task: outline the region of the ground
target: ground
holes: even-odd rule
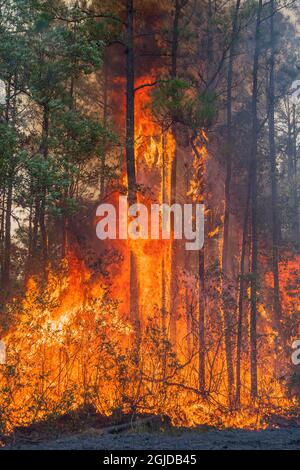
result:
[[[198,430],[177,429],[170,432],[154,432],[135,433],[127,431],[123,433],[113,434],[108,433],[102,434],[97,430],[90,430],[85,433],[48,441],[38,442],[19,442],[11,443],[6,448],[20,449],[53,450],[58,449],[67,450],[176,450],[219,450],[230,449],[237,450],[241,449],[256,450],[300,450],[300,426],[280,429],[271,429],[259,431],[252,431],[236,429],[234,430],[216,430],[196,431]]]

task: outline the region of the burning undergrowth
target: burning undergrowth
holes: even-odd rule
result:
[[[242,365],[242,406],[236,410],[228,408],[224,383],[224,353],[217,324],[207,325],[208,336],[206,352],[209,364],[207,371],[207,392],[204,396],[199,390],[197,364],[197,338],[187,336],[187,328],[184,320],[180,320],[180,328],[186,330],[175,349],[166,335],[161,323],[159,311],[146,319],[137,345],[136,332],[129,318],[120,313],[120,304],[111,298],[108,279],[100,275],[94,276],[73,253],[69,253],[59,273],[49,271],[47,286],[42,289],[33,278],[29,280],[26,295],[22,303],[11,304],[10,313],[14,325],[6,336],[7,360],[0,373],[1,395],[0,403],[2,431],[9,432],[14,428],[68,413],[84,406],[93,406],[100,415],[111,416],[117,408],[124,413],[168,415],[175,425],[195,426],[201,424],[258,428],[266,427],[272,420],[271,415],[293,415],[297,402],[288,394],[287,385],[281,377],[276,378],[274,368],[276,361],[272,337],[260,324],[260,353],[259,357],[260,399],[251,403],[248,390],[249,374],[245,356]]]
[[[251,14],[259,18],[246,24],[237,1],[235,21],[227,11],[225,24],[218,18],[205,24],[205,5],[188,2],[168,2],[153,15],[155,1],[136,9],[131,0],[116,10],[106,26],[92,11],[78,11],[78,5],[64,12],[69,18],[36,17],[37,27],[46,33],[34,46],[29,65],[21,63],[28,105],[36,116],[31,131],[26,119],[16,123],[22,102],[15,99],[23,90],[9,73],[5,117],[14,132],[23,129],[0,169],[4,189],[1,195],[1,266],[3,329],[0,372],[0,428],[2,433],[72,419],[79,424],[82,410],[92,410],[100,424],[114,421],[115,417],[164,416],[175,426],[200,426],[263,428],[292,420],[299,410],[299,368],[292,361],[292,345],[299,337],[299,228],[291,222],[292,216],[298,220],[296,107],[279,126],[286,134],[274,155],[280,135],[272,137],[272,113],[263,109],[266,102],[273,106],[273,120],[283,119],[271,89],[274,71],[259,67],[263,50],[270,66],[277,63],[270,48],[272,38],[261,42],[260,22],[261,10],[272,6],[258,1]],[[116,205],[121,196],[133,205],[204,205],[204,246],[190,253],[182,239],[175,239],[176,223],[170,223],[170,239],[96,239],[98,202]],[[57,20],[67,36],[54,58],[53,43],[62,39]],[[246,26],[245,54],[235,49]],[[248,73],[252,59],[248,37],[255,37],[253,71]],[[54,80],[48,80],[48,60],[53,66]],[[49,55],[40,59],[44,41]],[[79,31],[74,22],[86,35],[77,43]],[[23,31],[19,31],[20,46],[23,52]],[[290,99],[287,91],[277,102]],[[61,63],[61,56],[70,58],[70,63]],[[11,229],[16,217],[20,229]],[[20,221],[14,214],[21,207]],[[283,44],[277,50],[293,49]],[[79,56],[73,57],[75,42]],[[241,83],[235,88],[233,76]],[[41,97],[35,94],[41,84]],[[126,212],[126,224],[132,219]],[[91,41],[100,34],[101,41]],[[268,10],[262,17],[271,18]],[[284,147],[289,154],[287,164]]]
[[[245,312],[240,337],[240,354],[237,358],[237,319],[231,322],[232,355],[239,363],[241,383],[239,400],[230,403],[227,377],[227,366],[224,333],[222,286],[226,282],[228,293],[227,301],[234,319],[238,318],[236,310],[238,290],[236,278],[223,278],[221,271],[221,220],[212,209],[216,196],[212,190],[216,172],[207,149],[208,137],[204,131],[187,143],[185,131],[176,134],[179,143],[175,141],[172,129],[164,129],[153,119],[149,105],[149,90],[141,89],[137,98],[136,141],[137,171],[139,186],[138,201],[164,203],[172,202],[172,171],[176,155],[178,168],[187,176],[176,187],[184,202],[205,202],[206,240],[203,251],[187,253],[180,240],[107,240],[96,247],[98,254],[91,263],[84,258],[87,249],[75,243],[61,263],[60,267],[55,269],[48,265],[46,280],[34,275],[28,279],[25,296],[8,304],[7,311],[10,325],[4,339],[7,349],[6,363],[0,366],[0,420],[2,432],[9,433],[14,429],[67,416],[83,408],[92,407],[99,416],[113,417],[116,409],[124,415],[157,415],[169,417],[175,426],[202,426],[261,428],[278,423],[271,416],[293,416],[297,406],[297,387],[292,386],[293,374],[288,348],[297,333],[293,314],[297,309],[297,280],[299,276],[299,259],[291,257],[289,262],[281,264],[283,315],[281,322],[287,326],[284,334],[285,342],[280,344],[279,337],[282,333],[274,321],[271,302],[272,277],[266,268],[265,279],[260,281],[257,327],[257,357],[259,396],[254,400],[251,396],[249,329],[250,275],[244,272],[245,296],[243,303]],[[114,202],[120,193],[108,188],[106,202]],[[205,273],[198,270],[205,251],[206,260]],[[148,82],[153,77],[143,77],[138,83]],[[126,192],[126,173],[121,178]],[[95,233],[95,217],[90,224]]]

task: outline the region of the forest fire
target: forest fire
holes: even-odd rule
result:
[[[190,266],[181,273],[181,287],[178,293],[177,336],[175,345],[170,339],[171,305],[171,240],[119,240],[112,241],[122,255],[118,262],[118,274],[112,269],[113,278],[94,273],[80,259],[78,247],[68,253],[58,272],[49,271],[47,286],[41,289],[33,277],[28,280],[26,294],[21,307],[18,303],[10,305],[15,324],[4,338],[8,348],[7,363],[1,372],[2,402],[5,406],[5,418],[8,428],[28,424],[51,414],[63,413],[88,403],[93,404],[100,413],[109,415],[120,406],[125,413],[133,409],[140,413],[147,412],[168,414],[175,424],[194,426],[202,423],[222,426],[261,427],[267,426],[269,413],[288,412],[297,403],[287,396],[281,378],[276,376],[275,337],[269,324],[266,300],[260,302],[259,309],[262,319],[259,375],[260,401],[249,406],[250,377],[246,350],[242,365],[242,407],[237,410],[227,411],[227,391],[222,378],[224,371],[224,350],[219,325],[207,324],[208,336],[207,343],[207,393],[204,397],[198,390],[198,339],[193,327],[197,321],[196,314],[199,291],[196,269]],[[142,168],[137,167],[141,180],[152,171],[160,172],[160,187],[156,188],[158,201],[163,201],[162,191],[163,177],[168,182],[170,196],[170,175],[162,175],[162,152],[172,157],[174,146],[173,138],[169,136],[170,146],[165,150],[154,142],[158,140],[157,134],[146,136],[146,144],[141,129],[148,129],[147,122],[139,125],[137,142]],[[131,249],[135,253],[138,284],[138,305],[142,329],[139,348],[140,364],[136,365],[131,345],[136,333],[130,314],[129,290],[130,276],[128,261]],[[293,283],[300,274],[298,260],[291,260],[281,268],[285,313],[291,315],[296,312],[299,299]],[[208,157],[206,147],[200,143],[195,155],[192,151],[191,163],[195,176],[187,193],[197,199],[203,197],[197,184],[197,172]],[[207,311],[218,309],[218,300],[206,297]],[[219,237],[217,228],[209,233],[210,238]],[[266,273],[266,281],[271,284],[271,273]],[[139,105],[144,111],[145,102],[141,100]],[[151,116],[142,113],[151,123]],[[143,154],[147,165],[143,167]],[[150,126],[151,132],[159,131]]]
[[[66,30],[59,57],[45,56],[57,74],[57,86],[48,90],[46,63],[20,65],[25,85],[13,95],[24,94],[23,103],[14,102],[11,87],[19,85],[11,78],[7,86],[6,119],[16,134],[23,124],[24,130],[11,143],[16,165],[3,164],[1,259],[2,274],[1,339],[6,348],[6,358],[0,365],[0,433],[11,434],[15,429],[91,407],[104,417],[116,414],[167,416],[175,426],[263,429],[278,426],[278,416],[293,420],[299,411],[300,371],[292,360],[293,342],[300,339],[300,275],[299,232],[290,221],[290,214],[299,216],[297,160],[299,156],[299,139],[295,129],[297,105],[286,113],[287,92],[274,105],[272,68],[265,87],[270,96],[261,98],[256,88],[260,55],[260,35],[261,1],[253,9],[253,22],[246,25],[251,34],[256,30],[252,73],[241,86],[244,101],[232,100],[233,78],[240,66],[251,63],[252,57],[235,57],[236,37],[241,34],[244,18],[239,3],[227,18],[228,35],[233,35],[222,55],[213,41],[205,58],[198,46],[210,41],[190,2],[171,2],[161,9],[159,21],[144,7],[146,18],[152,29],[161,21],[163,35],[151,30],[153,55],[160,58],[141,61],[137,49],[146,54],[145,35],[134,33],[143,18],[138,6],[115,11],[106,25],[107,15],[97,15],[98,1],[87,12],[76,3],[75,10],[49,11],[36,23],[50,52],[57,24]],[[186,242],[193,239],[177,236],[176,218],[170,216],[169,235],[160,237],[163,217],[158,211],[155,225],[152,205],[205,207],[204,245],[189,249]],[[129,210],[134,205],[149,212],[145,227],[135,221],[135,230],[148,236],[129,237],[127,231],[135,216]],[[30,113],[19,123],[13,122],[24,102],[35,112],[36,127],[31,137]],[[107,236],[102,219],[109,207],[117,207],[112,237]],[[272,137],[271,109],[263,114],[263,103],[273,104],[273,119],[283,119],[282,136]],[[186,220],[192,233],[199,214],[190,212]],[[105,55],[115,46],[116,63]],[[124,56],[117,49],[125,38],[126,48]],[[68,64],[64,73],[55,69],[63,66],[61,56]],[[225,93],[218,108],[215,104],[218,94]],[[89,90],[90,100],[81,97],[85,88]],[[38,59],[40,43],[32,45]],[[292,154],[286,163],[283,147]],[[22,214],[15,226],[17,209]],[[102,115],[95,109],[100,101]],[[275,145],[275,164],[271,159]],[[119,209],[124,202],[127,211]],[[97,83],[99,95],[93,88]]]
[[[286,396],[279,377],[276,381],[273,367],[276,367],[274,341],[269,337],[263,346],[263,353],[259,370],[261,398],[257,405],[247,406],[248,400],[249,374],[246,358],[243,363],[243,407],[230,413],[226,410],[226,391],[218,378],[223,371],[223,353],[217,337],[215,337],[216,349],[208,352],[213,367],[210,372],[210,394],[206,397],[199,396],[197,385],[197,356],[195,350],[188,354],[187,343],[189,339],[186,332],[180,342],[180,359],[174,357],[171,346],[166,339],[158,316],[149,317],[143,321],[144,326],[141,341],[140,359],[142,365],[138,372],[129,346],[134,332],[130,321],[118,313],[118,303],[108,299],[109,288],[106,279],[95,277],[71,252],[65,262],[64,273],[59,276],[49,273],[49,282],[42,294],[33,279],[29,280],[18,323],[4,338],[8,348],[7,364],[1,371],[2,404],[5,404],[5,416],[9,427],[28,424],[51,414],[63,413],[87,403],[93,403],[100,413],[111,414],[113,410],[121,406],[124,412],[134,408],[141,412],[167,413],[176,424],[193,426],[199,424],[261,428],[267,426],[270,414],[282,412],[286,414],[296,406],[296,402]],[[187,330],[186,319],[180,319],[180,328]],[[142,298],[148,300],[147,285]],[[162,289],[154,276],[152,282]],[[148,296],[155,290],[152,284]],[[158,255],[152,252],[150,258]]]

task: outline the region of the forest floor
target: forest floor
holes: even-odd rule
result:
[[[13,433],[9,436],[0,436],[1,449],[42,450],[174,450],[214,450],[234,449],[273,450],[277,449],[294,450],[300,450],[300,421],[298,412],[290,416],[272,415],[269,420],[267,429],[261,430],[229,429],[221,429],[207,425],[201,425],[193,429],[173,426],[168,417],[148,414],[124,414],[117,409],[111,416],[100,415],[93,407],[88,406],[76,410],[72,412],[35,422],[31,426],[15,428]]]
[[[142,433],[126,432],[119,434],[110,434],[96,435],[92,432],[41,442],[20,442],[11,443],[5,449],[42,450],[139,450],[211,450],[237,450],[241,449],[256,450],[300,450],[300,427],[296,428],[292,427],[291,428],[275,429],[256,431],[251,431],[238,429],[230,430],[210,430],[198,432],[197,430],[178,429],[168,432],[146,432]]]
[[[170,450],[187,450],[234,449],[273,450],[277,449],[294,450],[300,450],[300,428],[299,415],[285,417],[277,415],[272,417],[267,429],[261,430],[229,429],[221,429],[206,425],[201,425],[194,429],[172,426],[169,417],[145,414],[141,415],[116,413],[111,416],[104,416],[97,413],[92,407],[88,409],[82,409],[50,419],[38,422],[28,427],[22,427],[16,428],[11,436],[2,439],[2,449],[47,450]]]

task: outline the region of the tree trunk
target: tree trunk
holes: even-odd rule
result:
[[[228,289],[229,267],[229,239],[230,233],[229,229],[230,225],[230,194],[232,174],[232,149],[233,145],[232,136],[232,94],[233,68],[235,48],[235,43],[238,27],[238,17],[240,5],[240,0],[237,0],[233,19],[232,28],[231,46],[229,53],[229,58],[227,78],[227,137],[228,141],[226,157],[226,174],[224,196],[224,224],[223,235],[222,258],[222,304],[224,320],[225,343],[227,371],[228,393],[228,399],[230,406],[233,402],[234,384],[234,378],[232,356],[232,318],[231,307],[228,303],[230,294]]]
[[[300,231],[299,208],[299,199],[297,179],[298,174],[297,161],[297,137],[296,114],[296,107],[294,103],[293,106],[292,114],[293,140],[293,183],[292,187],[293,195],[293,204],[295,215],[295,239],[296,249],[300,252]]]
[[[6,190],[5,186],[5,182],[3,182],[2,192],[1,197],[1,209],[0,230],[0,252],[1,272],[1,283],[2,281],[2,277],[4,258],[4,241],[5,221],[5,190]]]
[[[199,362],[198,376],[199,382],[199,389],[203,396],[205,395],[206,384],[205,377],[205,360],[206,356],[205,349],[205,323],[206,313],[205,290],[205,248],[203,247],[199,252],[199,284],[198,319],[198,329],[197,336],[198,340]],[[196,157],[200,160],[201,156],[198,151],[195,142],[195,137],[191,139],[191,145]],[[198,171],[198,175],[197,176],[199,181],[203,181],[204,176],[203,173],[203,166],[201,165]]]
[[[106,64],[104,64],[103,69],[103,75],[104,73],[103,82],[103,125],[106,130],[108,119],[108,72]],[[106,140],[104,136],[103,154],[102,152],[101,158],[100,189],[100,193],[102,199],[104,197],[105,189],[105,177],[106,155]]]
[[[250,194],[250,179],[249,177],[248,190],[244,219],[243,233],[241,254],[240,263],[239,295],[238,304],[238,316],[237,339],[237,350],[236,373],[236,392],[235,403],[236,407],[240,407],[241,393],[241,358],[242,350],[243,328],[243,320],[244,314],[243,309],[245,286],[244,273],[245,275],[245,260],[248,237],[249,214]]]
[[[134,131],[135,121],[134,106],[135,102],[134,83],[135,78],[134,69],[134,19],[133,0],[127,0],[127,17],[126,28],[127,32],[126,65],[126,137],[126,159],[128,183],[128,196],[130,204],[134,204],[136,201],[136,175],[135,162],[134,139],[135,138]]]
[[[204,246],[199,252],[199,305],[198,322],[199,354],[199,372],[198,370],[199,378],[199,389],[202,394],[205,395],[206,382],[205,381],[205,259]]]
[[[214,58],[213,43],[214,38],[213,37],[213,15],[212,0],[208,0],[208,8],[207,29],[207,56],[208,64],[212,64]]]
[[[187,353],[189,359],[192,353],[192,347],[193,325],[193,314],[192,299],[190,298],[191,294],[191,289],[188,282],[186,280],[185,291],[185,308],[186,330],[186,337]],[[187,250],[184,253],[185,260],[184,258],[184,268],[186,275],[190,271],[190,267],[191,263],[190,254]],[[190,185],[190,176],[187,170],[185,177],[185,188],[186,194],[188,194]]]
[[[3,264],[2,281],[2,285],[5,290],[8,290],[10,286],[10,281],[11,253],[11,220],[12,208],[13,186],[13,172],[12,168],[9,172],[7,179],[7,191],[5,213],[5,223],[4,246],[4,257]]]
[[[251,396],[254,400],[258,395],[257,380],[257,280],[257,258],[258,252],[257,229],[257,165],[258,143],[258,134],[259,130],[257,109],[258,93],[258,78],[260,47],[260,30],[262,6],[262,0],[259,0],[257,11],[256,27],[255,34],[255,46],[253,68],[252,110],[251,154],[251,170],[250,174],[251,182],[251,220],[252,224],[251,239],[252,254],[251,261],[251,302],[250,325],[250,339],[251,385]]]
[[[161,313],[161,319],[163,335],[165,340],[167,340],[167,325],[166,321],[167,307],[167,300],[166,271],[165,266],[166,262],[164,250],[162,255],[161,274],[162,289],[161,296],[161,306],[162,304]],[[163,204],[167,203],[166,188],[166,156],[165,149],[166,151],[165,132],[162,128],[162,169],[161,182],[162,202]]]
[[[269,136],[269,147],[271,171],[272,206],[272,253],[273,275],[273,307],[275,323],[278,330],[280,331],[281,305],[280,299],[279,276],[279,228],[278,205],[278,197],[277,178],[276,174],[277,170],[275,139],[275,43],[274,20],[275,9],[274,0],[271,0],[270,36],[271,51],[270,62],[270,72],[268,96],[268,114]]]
[[[46,186],[44,181],[42,181],[41,196],[40,208],[39,215],[39,223],[41,235],[42,251],[42,266],[44,277],[45,281],[47,277],[46,269],[47,271],[48,255],[48,240],[46,224],[46,203],[47,191]],[[48,158],[48,149],[49,127],[49,107],[48,103],[43,105],[43,130],[41,148],[41,152],[45,160],[49,159]]]
[[[4,228],[4,250],[2,268],[2,286],[6,292],[8,291],[10,286],[10,278],[11,256],[11,219],[12,209],[13,187],[14,166],[13,163],[13,155],[11,155],[11,159],[7,173],[6,178],[6,187],[4,190],[4,199],[6,194],[6,201],[4,212],[5,210],[4,221],[5,221]],[[10,120],[11,100],[11,79],[9,79],[6,90],[6,96],[5,119],[6,123],[8,124]]]
[[[135,78],[134,69],[134,17],[133,0],[127,0],[126,9],[127,14],[126,25],[126,112],[126,157],[128,188],[128,199],[130,204],[136,203],[137,199],[135,159],[134,138],[135,140],[135,99],[134,82]],[[130,253],[130,308],[131,318],[135,326],[138,338],[140,334],[139,302],[137,268],[135,255],[131,248]]]
[[[177,291],[178,293],[177,284],[177,253],[175,240],[173,238],[171,245],[171,270],[170,289],[171,293],[170,332],[171,340],[174,347],[176,348],[177,326]],[[175,6],[172,35],[171,56],[171,79],[175,79],[177,76],[177,59],[178,51],[179,29],[179,23],[181,8],[180,0],[175,0]],[[176,204],[177,182],[177,147],[176,138],[177,130],[176,123],[173,123],[172,128],[172,132],[175,143],[174,155],[172,160],[171,169],[171,205]],[[171,225],[171,233],[174,234],[174,221],[172,218]]]
[[[38,230],[40,215],[40,200],[38,196],[37,195],[35,199],[34,216],[33,221],[31,243],[29,253],[29,263],[28,261],[29,269],[29,275],[32,271],[32,263],[37,254],[38,236]]]

